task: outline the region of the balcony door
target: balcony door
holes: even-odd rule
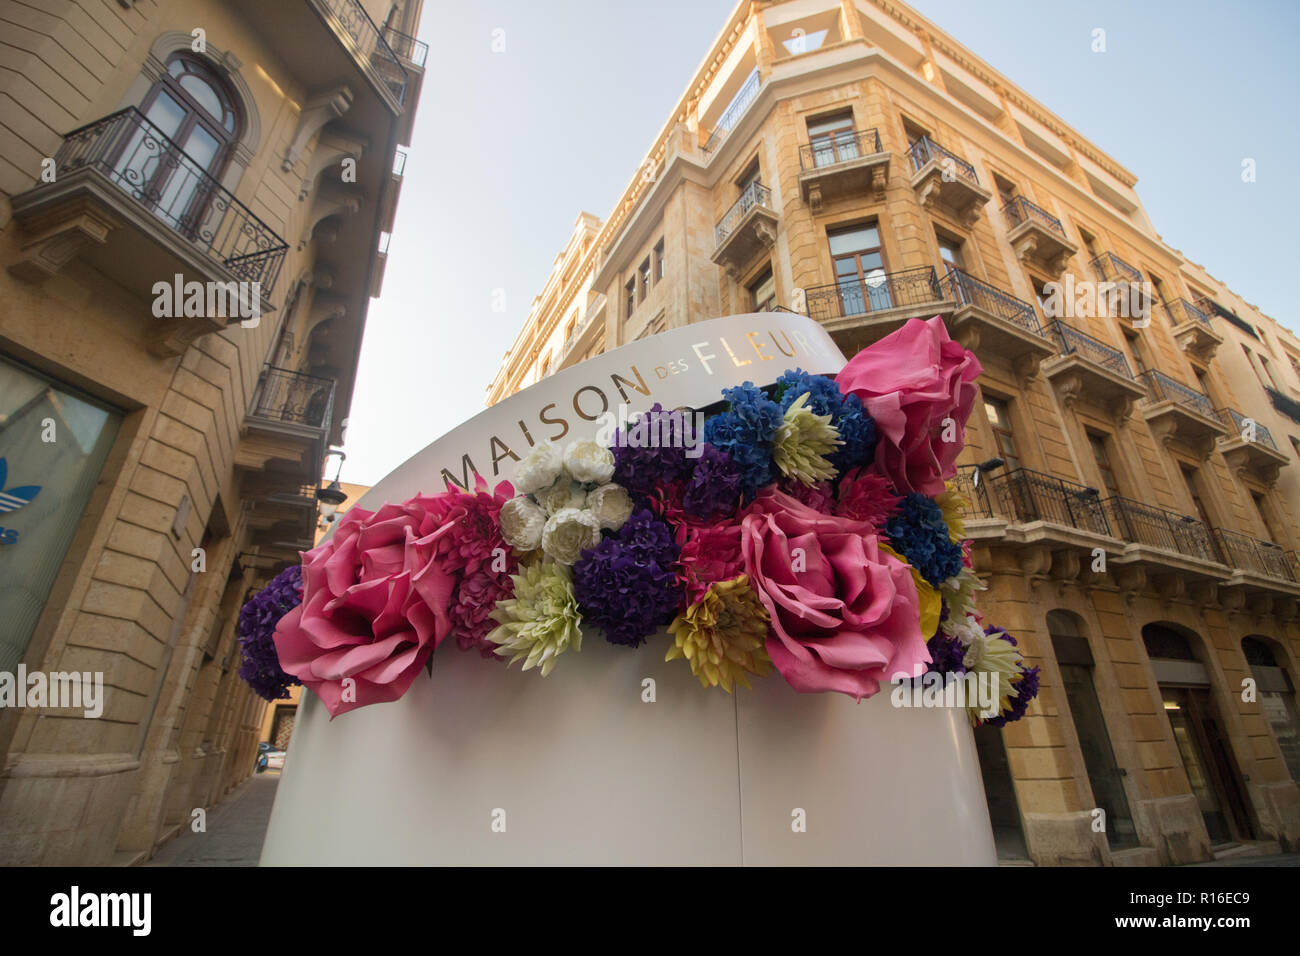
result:
[[[195,238],[211,241],[212,234],[203,224],[221,170],[240,129],[232,97],[219,78],[199,59],[179,53],[169,60],[166,73],[156,82],[139,107],[148,122],[133,130],[115,164],[115,174],[139,199],[173,228]]]
[[[851,110],[816,119],[809,119],[807,125],[811,149],[815,167],[819,168],[859,158],[860,154]]]
[[[838,293],[843,315],[856,315],[892,308],[892,301],[886,275],[885,260],[877,225],[871,223],[828,231],[828,237]]]

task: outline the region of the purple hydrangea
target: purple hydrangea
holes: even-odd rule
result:
[[[772,455],[772,442],[776,431],[783,421],[783,413],[780,407],[750,381],[722,391],[723,397],[729,403],[727,411],[713,416],[705,422],[704,438],[719,449],[728,453],[739,471],[742,491],[747,500],[753,497],[759,489],[773,482],[777,474]]]
[[[688,459],[683,442],[667,443],[660,447],[639,444],[635,446],[628,444],[629,430],[617,434],[611,449],[615,459],[614,482],[621,485],[635,496],[649,496],[655,488],[687,477],[696,460]],[[634,429],[643,418],[646,425],[646,439],[652,434],[663,438],[665,425],[672,424],[672,428],[689,427],[693,420],[693,415],[663,409],[660,403],[656,403],[650,410],[631,420]],[[699,440],[699,436],[692,436],[692,440]],[[669,416],[681,416],[675,419]]]
[[[596,547],[585,551],[573,568],[574,589],[583,617],[601,629],[609,643],[637,647],[659,627],[670,622],[680,602],[681,595],[672,569],[680,550],[668,525],[642,507],[635,511],[619,531],[604,538]]]
[[[302,566],[294,565],[281,572],[268,585],[249,600],[240,611],[238,627],[241,662],[238,674],[259,696],[268,701],[288,698],[288,686],[300,684],[300,680],[282,671],[273,639],[274,630],[283,616],[302,602]]]
[[[735,509],[740,495],[741,475],[731,456],[709,444],[704,442],[699,458],[692,459],[693,471],[684,488],[683,509],[693,517],[707,519],[719,513],[730,515]]]
[[[885,525],[885,533],[892,547],[903,555],[928,583],[935,586],[961,572],[963,566],[961,545],[952,541],[941,507],[932,499],[919,493],[909,493]]]

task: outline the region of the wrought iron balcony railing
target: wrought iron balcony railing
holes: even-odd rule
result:
[[[937,161],[942,165],[946,162],[950,162],[954,175],[976,186],[980,185],[977,174],[972,164],[926,137],[922,136],[910,145],[908,152],[914,171],[919,171],[932,161]]]
[[[1174,320],[1175,325],[1193,321],[1198,322],[1208,328],[1212,328],[1211,321],[1206,313],[1185,299],[1178,297],[1165,305]]]
[[[1036,222],[1056,234],[1062,239],[1067,238],[1061,221],[1045,210],[1023,197],[1016,196],[1005,204],[1002,211],[1009,228],[1014,228],[1027,221]]]
[[[715,151],[757,97],[761,87],[760,75],[756,67],[718,121],[704,147],[704,152],[709,153]]]
[[[1283,549],[1272,543],[1236,532],[1216,528],[1212,530],[1212,536],[1219,553],[1221,562],[1229,566],[1264,576],[1290,581],[1296,581],[1295,569]]]
[[[323,430],[328,428],[331,421],[335,384],[333,380],[268,365],[263,370],[256,398],[249,416],[274,422],[299,425]]]
[[[878,129],[873,128],[864,131],[846,130],[821,138],[817,141],[800,147],[800,170],[821,169],[883,151]]]
[[[1104,280],[1113,281],[1142,282],[1142,277],[1140,271],[1112,253],[1106,252],[1092,260],[1091,265]]]
[[[1154,402],[1170,401],[1207,418],[1218,420],[1213,404],[1204,393],[1178,382],[1162,372],[1150,370],[1137,376],[1147,388],[1149,399]]]
[[[1056,320],[1048,324],[1048,332],[1057,343],[1062,353],[1066,355],[1075,354],[1111,372],[1131,381],[1135,378],[1123,353],[1107,345],[1060,320]]]
[[[240,280],[259,283],[264,296],[273,290],[287,250],[287,243],[134,107],[129,107],[68,133],[55,156],[55,166],[61,176],[85,168],[93,169],[175,231],[185,241],[196,246]]]
[[[966,503],[962,510],[962,516],[967,519],[988,518],[994,517],[988,493],[987,478],[974,467],[966,467],[960,469],[955,477],[949,481],[949,489],[965,499]]]
[[[1248,418],[1233,408],[1226,407],[1216,410],[1216,415],[1230,430],[1237,437],[1244,441],[1252,441],[1265,446],[1275,451],[1280,451],[1268,428],[1254,420]]]
[[[386,26],[383,31],[383,38],[393,52],[408,62],[421,67],[425,66],[428,50],[428,45],[414,37]]]
[[[1022,523],[1040,520],[1102,535],[1113,535],[1111,527],[1097,490],[1080,484],[1024,468],[1018,468],[1008,473],[985,477],[981,484],[986,486],[994,514]]]
[[[360,64],[369,69],[384,83],[400,105],[404,103],[408,76],[397,54],[385,39],[385,34],[375,23],[359,0],[313,0],[317,5],[323,8],[334,17],[353,41],[354,49],[350,51]]]
[[[770,189],[756,180],[749,184],[742,192],[740,196],[715,227],[715,248],[722,245],[749,212],[758,205],[772,210]]]
[[[1013,323],[1028,331],[1041,336],[1043,332],[1036,313],[1032,305],[960,270],[950,267],[943,281],[950,294],[959,306],[973,305],[989,313]]]
[[[1129,542],[1162,549],[1207,561],[1218,562],[1219,558],[1208,528],[1200,520],[1119,496],[1113,496],[1102,501],[1110,524],[1118,536]]]
[[[894,273],[876,272],[863,279],[845,279],[838,283],[806,289],[806,299],[809,316],[820,321],[884,311],[902,307],[927,305],[945,300],[945,293],[933,267],[923,267]]]

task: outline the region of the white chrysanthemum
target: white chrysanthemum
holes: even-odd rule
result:
[[[538,504],[548,517],[566,508],[583,509],[586,503],[586,495],[582,486],[569,478],[567,474],[562,474],[552,486],[536,494],[535,497]]]
[[[601,529],[596,516],[586,509],[566,508],[549,517],[542,533],[541,544],[543,551],[557,562],[571,567],[578,560],[584,550],[595,547],[601,541]]]
[[[503,540],[512,547],[520,551],[530,551],[540,546],[543,530],[546,524],[547,516],[540,507],[525,495],[519,495],[504,503],[499,513],[499,523]]]
[[[551,487],[559,476],[564,466],[563,457],[558,447],[548,440],[536,445],[519,464],[512,484],[519,494],[533,493]]]
[[[601,528],[618,531],[628,519],[634,509],[634,504],[627,492],[622,486],[615,483],[608,483],[599,486],[587,494],[585,505],[586,509],[595,515]]]
[[[564,452],[563,459],[564,468],[575,481],[601,484],[607,482],[612,478],[616,462],[611,451],[594,440],[576,440],[569,443]]]
[[[958,623],[964,621],[976,609],[975,593],[988,589],[972,568],[963,567],[962,571],[940,584],[939,591],[949,609],[949,615],[942,625],[943,632],[948,636],[952,637]]]

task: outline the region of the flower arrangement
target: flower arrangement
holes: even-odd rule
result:
[[[835,378],[790,369],[766,389],[749,382],[723,390],[719,410],[691,428],[697,416],[653,406],[607,441],[538,442],[518,465],[514,482],[421,496],[371,512],[353,507],[328,541],[302,555],[302,567],[282,574],[241,613],[242,676],[264,695],[299,680],[322,698],[331,715],[402,696],[443,641],[548,675],[565,653],[580,653],[585,630],[628,649],[656,643],[669,661],[683,660],[703,686],[732,690],[775,671],[799,692],[835,691],[860,699],[879,693],[881,683],[972,673],[996,688],[995,708],[968,706],[972,723],[1002,723],[1022,717],[1038,689],[1038,668],[1026,666],[1013,636],[980,620],[974,597],[984,587],[974,573],[959,516],[963,501],[950,489],[981,367],[937,319],[916,320],[855,356]],[[675,442],[634,440],[646,434],[678,436]]]

